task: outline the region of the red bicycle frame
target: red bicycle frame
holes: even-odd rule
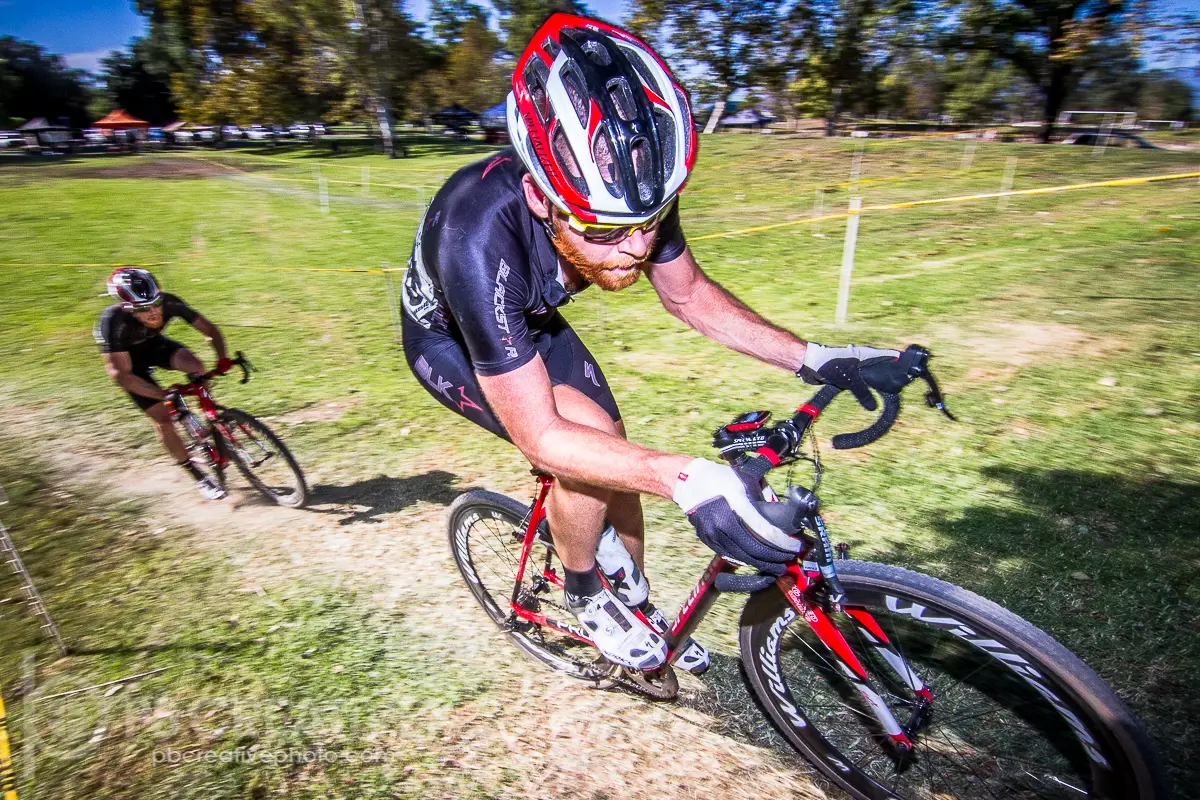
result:
[[[821,605],[809,601],[809,592],[823,580],[819,570],[808,568],[803,559],[812,551],[813,542],[808,540],[804,549],[776,583],[791,605],[835,658],[841,671],[863,697],[890,738],[900,749],[906,751],[912,748],[912,742],[879,693],[872,686],[868,673],[841,632]],[[529,564],[529,557],[541,523],[546,517],[545,501],[554,481],[552,476],[537,475],[539,486],[533,507],[526,524],[510,607],[517,618],[552,629],[589,645],[595,644],[580,627],[526,609],[519,601],[522,585],[527,569],[537,569]],[[665,637],[668,647],[668,664],[675,660],[680,643],[687,641],[721,594],[716,585],[718,574],[735,571],[737,567],[719,556],[714,556],[676,614]],[[845,612],[905,684],[927,704],[933,703],[933,695],[892,646],[885,632],[869,612],[861,608],[848,607],[834,610]],[[559,588],[564,588],[563,578],[553,569],[548,552],[539,577]],[[641,613],[634,611],[643,622],[650,624]]]

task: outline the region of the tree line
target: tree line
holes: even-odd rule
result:
[[[627,26],[662,50],[700,105],[742,98],[783,118],[822,117],[831,133],[843,116],[919,119],[946,114],[963,121],[1043,120],[1043,139],[1066,104],[1110,110],[1137,110],[1143,118],[1191,118],[1192,94],[1187,82],[1144,67],[1146,54],[1155,48],[1198,48],[1200,27],[1195,16],[1165,13],[1161,0],[632,0]],[[426,23],[415,21],[400,0],[136,0],[136,10],[147,19],[147,33],[104,59],[97,77],[72,69],[36,45],[0,36],[0,126],[28,116],[65,117],[77,128],[116,106],[159,126],[178,118],[205,124],[366,120],[389,147],[398,120],[421,120],[453,102],[478,112],[504,100],[514,60],[539,24],[553,11],[588,12],[577,0],[433,0]]]

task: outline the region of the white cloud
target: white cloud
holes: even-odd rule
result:
[[[74,68],[83,69],[93,73],[99,72],[100,61],[111,52],[121,48],[115,47],[111,47],[92,51],[65,54],[63,57],[68,66]]]

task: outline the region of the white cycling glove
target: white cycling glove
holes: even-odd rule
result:
[[[788,535],[766,520],[753,506],[749,492],[757,490],[759,478],[741,474],[733,467],[698,458],[690,462],[679,475],[673,493],[673,499],[687,515],[701,540],[711,549],[726,559],[754,567],[765,574],[780,575],[786,571],[784,565],[796,557],[802,546],[801,540]]]

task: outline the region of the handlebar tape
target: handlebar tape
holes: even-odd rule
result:
[[[768,588],[777,582],[774,576],[759,574],[738,574],[727,572],[721,572],[716,576],[714,584],[718,591],[733,593],[753,593]]]
[[[881,415],[868,427],[858,432],[835,435],[832,439],[832,444],[835,449],[851,449],[861,447],[876,441],[888,432],[896,421],[900,410],[900,394],[881,393],[884,408]]]

